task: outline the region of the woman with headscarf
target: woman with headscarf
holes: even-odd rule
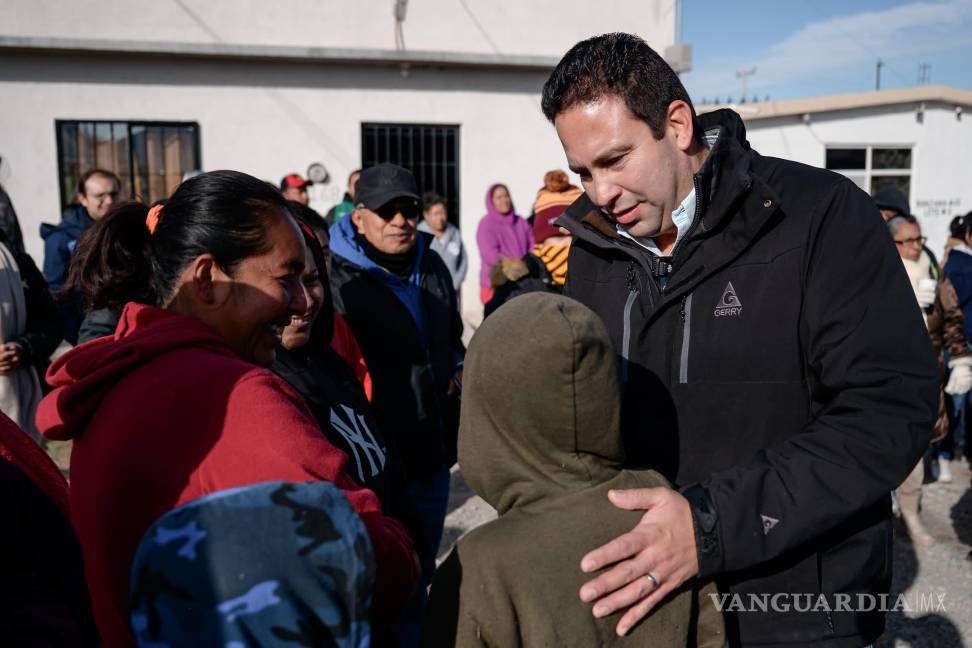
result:
[[[480,278],[481,300],[484,305],[492,298],[493,290],[490,283],[490,272],[495,263],[502,258],[520,259],[532,252],[534,244],[533,231],[528,221],[516,214],[507,186],[498,183],[490,186],[486,193],[485,202],[487,213],[480,222],[477,231],[477,243],[479,248],[481,263]]]
[[[38,427],[47,438],[74,441],[71,459],[71,517],[81,543],[95,618],[105,646],[128,646],[134,643],[128,625],[130,568],[140,538],[154,521],[171,509],[214,492],[267,481],[328,481],[340,488],[366,527],[377,564],[374,611],[376,619],[393,619],[414,589],[418,568],[409,533],[401,523],[383,514],[376,494],[357,485],[350,475],[347,456],[326,439],[297,392],[266,368],[273,364],[284,326],[306,311],[307,295],[300,278],[306,261],[304,240],[280,193],[263,181],[236,171],[213,171],[183,182],[165,205],[150,209],[136,202],[120,205],[93,225],[101,248],[140,251],[124,260],[104,256],[80,276],[90,294],[108,290],[119,296],[121,286],[145,287],[130,277],[144,276],[150,289],[145,303],[127,302],[113,336],[100,338],[69,351],[52,365],[47,378],[56,389],[43,400],[37,414]],[[254,528],[253,542],[262,542],[259,528]]]

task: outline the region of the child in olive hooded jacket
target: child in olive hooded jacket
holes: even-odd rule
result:
[[[586,306],[556,294],[531,293],[513,299],[483,323],[473,339],[466,356],[459,442],[459,462],[468,485],[497,511],[500,517],[463,537],[433,579],[424,637],[426,646],[594,646],[625,645],[651,646],[722,645],[725,637],[722,619],[707,594],[696,598],[691,583],[676,591],[623,639],[616,635],[617,614],[597,620],[577,593],[589,577],[580,571],[581,556],[633,527],[642,513],[617,509],[607,499],[609,489],[668,487],[666,480],[653,470],[623,470],[624,456],[620,433],[620,389],[616,354],[603,323]],[[700,606],[702,621],[696,622]]]

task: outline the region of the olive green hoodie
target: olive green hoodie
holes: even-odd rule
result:
[[[669,486],[655,471],[622,470],[624,455],[620,438],[620,389],[616,355],[605,327],[594,313],[579,303],[555,294],[531,293],[513,299],[485,321],[472,340],[466,356],[459,442],[459,463],[468,485],[497,511],[500,518],[468,533],[433,578],[423,644],[430,646],[585,646],[685,646],[689,641],[694,595],[688,586],[672,594],[624,639],[614,633],[619,614],[596,620],[578,595],[582,584],[589,579],[579,568],[583,554],[634,528],[642,513],[616,509],[606,497],[610,489]],[[720,617],[713,632],[723,637]]]

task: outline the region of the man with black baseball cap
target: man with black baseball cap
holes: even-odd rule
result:
[[[304,178],[300,175],[296,173],[290,173],[282,178],[280,185],[281,192],[286,199],[295,201],[305,205],[309,205],[309,198],[307,188],[313,184],[313,182]]]
[[[331,279],[335,308],[350,324],[373,378],[373,407],[379,423],[403,464],[409,496],[413,499],[423,537],[415,540],[422,549],[423,583],[401,617],[405,621],[398,629],[402,646],[417,645],[427,586],[435,567],[435,557],[441,538],[448,499],[450,466],[455,462],[462,360],[465,352],[461,339],[462,327],[450,273],[441,258],[430,248],[431,235],[416,231],[422,207],[415,178],[409,170],[389,163],[364,169],[355,185],[355,206],[349,218],[344,218],[330,227],[332,260]]]

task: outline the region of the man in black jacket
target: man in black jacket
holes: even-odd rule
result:
[[[795,645],[864,646],[883,632],[884,613],[867,610],[890,585],[890,491],[907,475],[928,444],[937,408],[937,368],[914,298],[881,218],[870,199],[850,181],[834,173],[759,155],[749,148],[739,115],[725,109],[697,118],[684,87],[666,63],[638,37],[615,33],[579,43],[564,56],[543,89],[543,111],[556,127],[571,168],[580,175],[586,192],[559,221],[573,234],[566,291],[602,316],[620,353],[626,392],[623,422],[630,457],[670,476],[681,492],[652,489],[612,493],[614,506],[647,511],[636,529],[583,557],[581,567],[586,573],[608,568],[579,591],[598,617],[626,608],[617,629],[622,634],[686,579],[716,577],[721,592],[728,597],[727,632],[733,645]]]
[[[401,645],[417,645],[426,587],[431,580],[448,504],[449,469],[455,461],[458,424],[458,386],[461,382],[461,365],[465,350],[461,341],[462,327],[450,273],[441,258],[430,248],[431,235],[416,231],[421,204],[413,174],[398,165],[383,164],[363,170],[355,186],[355,210],[330,228],[332,260],[331,279],[335,308],[347,321],[356,337],[373,380],[373,409],[382,430],[403,464],[409,493],[413,500],[424,537],[423,579],[419,594],[402,617],[411,621],[401,628]]]

